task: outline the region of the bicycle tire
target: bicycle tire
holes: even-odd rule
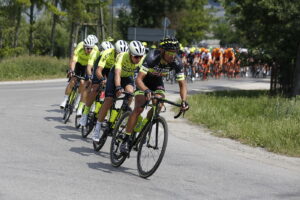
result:
[[[158,118],[153,121],[152,128],[148,128],[142,138],[139,144],[138,152],[137,157],[137,164],[139,175],[143,178],[147,178],[154,174],[154,173],[158,168],[164,156],[166,150],[168,139],[168,128],[167,123],[163,117],[159,116]],[[149,142],[152,138],[156,139],[157,134],[158,136],[157,130],[155,125],[161,123],[163,128],[163,137],[164,137],[161,149],[161,151],[157,159],[154,164],[151,168],[146,170],[143,164],[145,160],[145,159],[140,158],[143,156],[144,152],[143,150],[148,150],[146,149],[154,148],[150,146]],[[155,133],[153,134],[152,130],[155,130]],[[150,134],[150,130],[151,130],[151,134]],[[149,133],[150,135],[150,137],[149,138]],[[152,156],[151,159],[152,161]]]
[[[99,142],[97,142],[93,141],[93,147],[95,151],[100,151],[104,145],[106,141],[108,136],[107,131],[106,129],[100,138]]]
[[[86,126],[82,126],[81,129],[81,134],[83,138],[85,138],[90,134],[94,127],[95,123],[95,116],[91,116],[89,113]]]
[[[126,118],[128,118],[131,112],[129,111],[125,111],[127,112],[124,112],[118,121],[113,131],[113,134],[111,142],[110,153],[110,158],[112,166],[117,167],[118,167],[123,164],[124,160],[125,161],[127,157],[128,156],[121,153],[119,148],[122,142],[122,141],[119,140],[120,135],[125,131],[125,126],[126,128],[127,122],[124,127],[122,125],[121,130],[121,132],[119,129],[122,124]],[[116,150],[115,148],[116,146]]]
[[[81,117],[82,116],[77,116],[76,114],[75,119],[75,128],[78,129],[80,128],[80,122],[79,124]]]
[[[73,109],[72,105],[68,104],[65,112],[64,124],[66,124],[68,121],[72,113],[72,109]]]

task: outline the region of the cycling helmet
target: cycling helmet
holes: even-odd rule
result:
[[[115,44],[115,48],[117,52],[118,53],[127,52],[128,50],[128,45],[126,41],[122,40],[118,40]]]
[[[93,48],[95,45],[94,41],[90,38],[86,38],[84,41],[84,47]]]
[[[102,49],[105,50],[112,48],[114,48],[114,47],[111,43],[107,41],[103,41],[100,46],[101,46]]]
[[[94,35],[88,35],[87,38],[89,38],[93,41],[94,41],[95,44],[99,43],[98,42],[98,38]]]
[[[160,48],[164,49],[165,50],[178,50],[179,48],[179,43],[177,39],[175,38],[165,38],[161,40],[160,43]]]
[[[131,55],[136,56],[143,56],[145,53],[145,48],[141,42],[139,41],[131,41],[129,44],[129,51]]]

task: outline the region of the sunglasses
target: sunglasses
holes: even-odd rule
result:
[[[140,59],[144,56],[132,56],[136,59]]]
[[[84,49],[88,50],[92,50],[94,48],[87,48],[87,47]]]
[[[174,56],[178,53],[171,51],[165,51],[165,55],[166,54],[169,56]]]

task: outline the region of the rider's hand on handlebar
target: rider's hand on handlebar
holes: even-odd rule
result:
[[[187,111],[189,109],[189,105],[186,101],[182,101],[181,106],[181,111]]]
[[[73,70],[69,69],[67,73],[67,77],[69,78],[73,76],[75,73]]]
[[[152,91],[150,89],[146,89],[144,92],[145,98],[146,96],[146,101],[150,101],[151,99]]]
[[[122,87],[121,86],[117,86],[116,89],[116,97],[119,97],[123,92],[124,91]]]

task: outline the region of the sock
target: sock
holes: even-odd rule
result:
[[[79,104],[78,110],[82,110],[84,105],[83,101],[82,103],[81,101]]]

